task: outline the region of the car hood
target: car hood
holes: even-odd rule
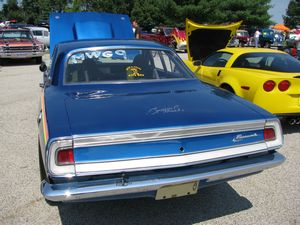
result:
[[[235,23],[227,25],[206,25],[198,24],[188,19],[186,21],[187,47],[189,60],[193,61],[198,60],[202,60],[209,55],[214,52],[220,49],[225,48],[234,36],[242,21]]]
[[[0,43],[4,45],[15,46],[21,46],[19,45],[26,46],[33,46],[31,45],[36,44],[36,41],[32,39],[0,39]]]
[[[265,112],[230,93],[206,85],[197,80],[193,79],[192,80],[172,82],[152,82],[144,84],[113,85],[103,86],[103,89],[81,89],[73,90],[65,94],[65,104],[69,122],[70,131],[72,135],[78,135],[139,130],[189,126],[242,121],[265,119]]]

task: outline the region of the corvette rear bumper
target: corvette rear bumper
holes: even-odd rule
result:
[[[41,191],[46,199],[55,202],[69,202],[88,201],[110,199],[116,199],[140,197],[154,197],[158,189],[164,186],[173,185],[195,181],[200,181],[199,188],[213,184],[217,182],[225,181],[257,173],[269,168],[277,166],[284,162],[285,158],[280,154],[276,152],[257,156],[236,158],[235,160],[230,160],[216,164],[208,164],[204,166],[194,166],[186,168],[177,168],[175,171],[169,170],[147,174],[134,175],[128,174],[128,176],[121,178],[106,179],[87,181],[56,184],[50,184],[45,181],[42,182],[41,187]]]

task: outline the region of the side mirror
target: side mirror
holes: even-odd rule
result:
[[[201,60],[197,60],[193,62],[193,65],[196,66],[201,66],[202,65],[202,61]]]
[[[42,73],[43,72],[47,71],[47,64],[46,66],[45,62],[42,62],[39,67],[39,69]]]

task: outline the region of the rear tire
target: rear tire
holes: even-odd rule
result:
[[[225,90],[234,94],[235,94],[234,90],[230,85],[226,84],[222,84],[220,87]]]

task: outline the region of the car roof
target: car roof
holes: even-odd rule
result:
[[[112,47],[114,46],[122,48],[131,48],[129,47],[136,48],[148,48],[152,49],[154,48],[158,49],[169,50],[169,48],[168,47],[155,42],[142,40],[135,39],[129,40],[120,40],[112,39],[114,40],[108,39],[109,40],[103,39],[96,39],[94,40],[78,40],[74,41],[62,42],[57,44],[58,54],[63,52],[66,53],[70,52],[77,49],[87,48],[98,47]]]
[[[25,27],[31,30],[43,30],[48,31],[48,28],[42,27]]]
[[[0,30],[4,32],[7,31],[29,31],[29,29],[25,28],[8,28],[4,29],[2,29]]]
[[[225,51],[234,54],[239,54],[252,53],[256,52],[277,53],[286,54],[285,52],[278,50],[266,48],[262,48],[246,47],[231,47],[226,48],[218,50],[219,51]]]

